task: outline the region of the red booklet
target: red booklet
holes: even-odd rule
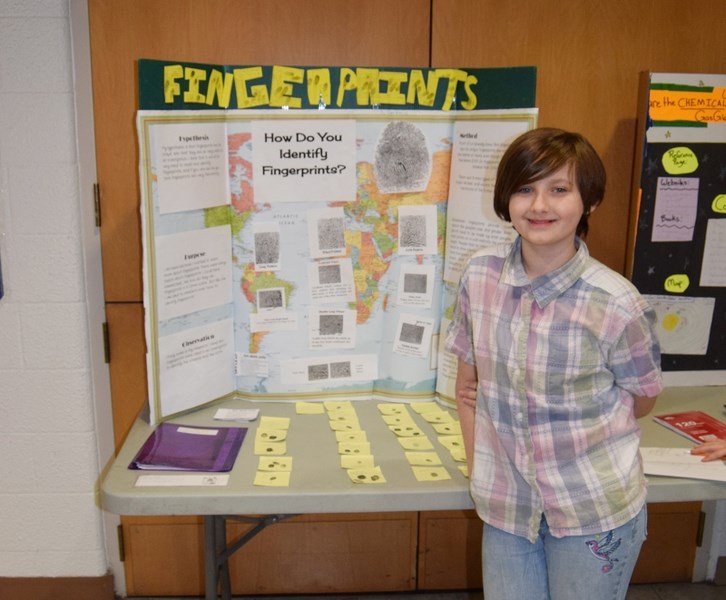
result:
[[[675,413],[653,416],[655,421],[697,443],[700,443],[717,439],[726,439],[726,423],[723,422],[701,411],[689,411],[685,412]]]

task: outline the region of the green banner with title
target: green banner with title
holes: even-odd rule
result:
[[[535,106],[536,67],[490,68],[463,69],[459,68],[338,67],[254,66],[235,66],[140,59],[139,64],[139,110],[272,109],[358,109],[467,111],[493,109],[529,108]]]

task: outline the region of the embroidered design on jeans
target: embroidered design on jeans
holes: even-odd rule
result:
[[[613,542],[613,533],[612,529],[603,539],[596,535],[596,539],[585,542],[590,551],[597,559],[605,562],[601,569],[602,573],[607,573],[611,571],[618,559],[610,557],[621,544],[621,537]]]

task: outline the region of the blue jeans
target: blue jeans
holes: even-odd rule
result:
[[[485,523],[483,541],[484,600],[621,600],[625,598],[632,573],[647,532],[647,512],[645,507],[631,521],[611,531],[591,535],[556,538],[551,535],[546,520],[542,517],[538,539],[533,544],[525,538],[504,532]]]

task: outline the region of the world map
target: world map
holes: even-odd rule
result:
[[[423,356],[413,356],[397,351],[397,336],[401,315],[418,316],[430,320],[436,335],[440,324],[444,243],[452,142],[452,122],[444,120],[416,120],[415,129],[426,143],[430,165],[426,186],[419,191],[382,193],[376,174],[376,152],[390,117],[358,121],[356,131],[356,200],[346,202],[256,202],[253,175],[254,156],[250,123],[242,121],[228,124],[228,146],[231,205],[204,209],[203,214],[205,228],[229,224],[232,233],[234,300],[235,349],[245,356],[264,357],[267,372],[236,374],[237,392],[242,395],[276,395],[280,397],[359,395],[406,399],[432,398],[436,387],[436,353],[435,336]],[[313,303],[308,275],[311,258],[308,242],[308,211],[322,208],[341,208],[345,217],[345,249],[352,266],[355,292],[353,300],[337,305],[355,312],[355,343],[353,348],[311,349],[308,320]],[[316,356],[356,356],[375,357],[375,378],[367,381],[346,379],[312,380],[307,384],[285,382],[281,370],[286,360],[314,360]],[[419,206],[435,206],[436,224],[435,254],[406,255],[399,252],[399,208]],[[294,329],[254,331],[250,324],[251,316],[259,312],[258,291],[271,289],[284,289],[287,311],[295,313],[298,325]],[[411,264],[432,266],[436,275],[431,281],[430,306],[421,307],[401,306],[397,302],[401,268]],[[255,269],[254,226],[257,222],[277,223],[280,233],[280,269],[267,271]]]

